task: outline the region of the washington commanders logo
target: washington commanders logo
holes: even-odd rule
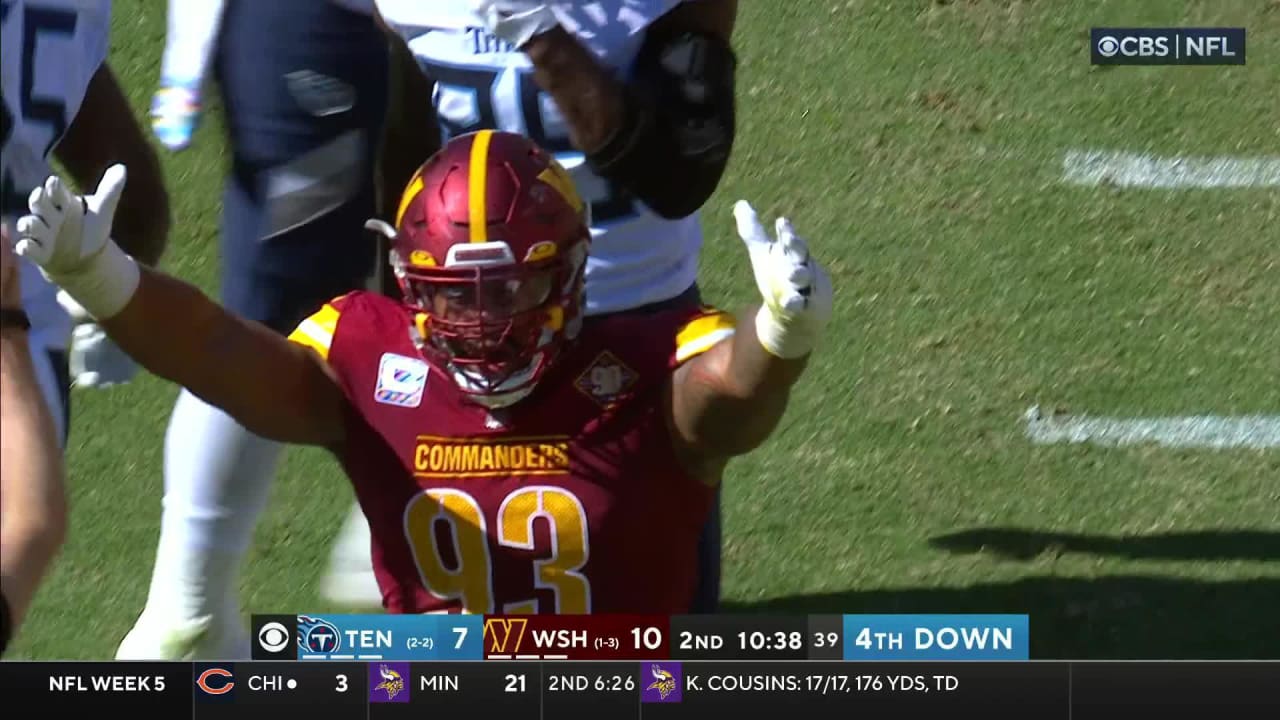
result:
[[[577,389],[604,407],[609,408],[623,399],[636,383],[639,378],[638,374],[619,360],[616,356],[608,351],[603,351],[577,379],[574,384]]]
[[[526,618],[489,618],[485,620],[483,635],[486,653],[492,656],[508,656],[519,652],[528,622]]]

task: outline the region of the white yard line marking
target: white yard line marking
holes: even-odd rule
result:
[[[1280,156],[1236,157],[1164,157],[1122,152],[1073,150],[1066,153],[1063,162],[1063,180],[1070,184],[1093,186],[1109,184],[1121,187],[1171,189],[1194,188],[1233,188],[1280,187]]]
[[[1136,418],[1097,417],[1069,415],[1047,417],[1041,414],[1039,407],[1033,407],[1024,414],[1027,436],[1035,444],[1074,443],[1090,443],[1110,447],[1131,446],[1148,444],[1174,448],[1243,449],[1280,449],[1280,415],[1224,416],[1203,415],[1199,416]]]

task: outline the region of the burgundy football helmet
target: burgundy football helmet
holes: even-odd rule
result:
[[[390,260],[405,302],[416,313],[415,339],[426,360],[451,377],[467,397],[487,407],[505,407],[527,396],[581,326],[585,261],[590,240],[588,210],[565,169],[555,159],[522,135],[486,130],[453,138],[421,167],[406,187],[399,205],[394,232],[384,223],[373,223],[391,238]]]

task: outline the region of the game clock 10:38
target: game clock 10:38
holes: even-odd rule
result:
[[[759,652],[766,651],[797,651],[805,648],[805,642],[804,633],[797,631],[776,631],[772,632],[752,631],[742,631],[737,633],[738,650]]]

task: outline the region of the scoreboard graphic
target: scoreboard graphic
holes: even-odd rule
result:
[[[1243,720],[1280,717],[1280,662],[1120,662],[1031,660],[1030,620],[1024,615],[840,615],[800,617],[720,616],[625,616],[313,615],[254,615],[252,659],[234,662],[166,663],[106,662],[100,663],[0,662],[4,695],[39,705],[42,717],[89,717],[123,710],[136,717],[218,719],[280,718],[291,712],[309,720],[368,720],[400,718],[498,718],[502,720],[688,718],[957,718],[1064,720],[1147,717],[1201,719],[1212,712]]]

